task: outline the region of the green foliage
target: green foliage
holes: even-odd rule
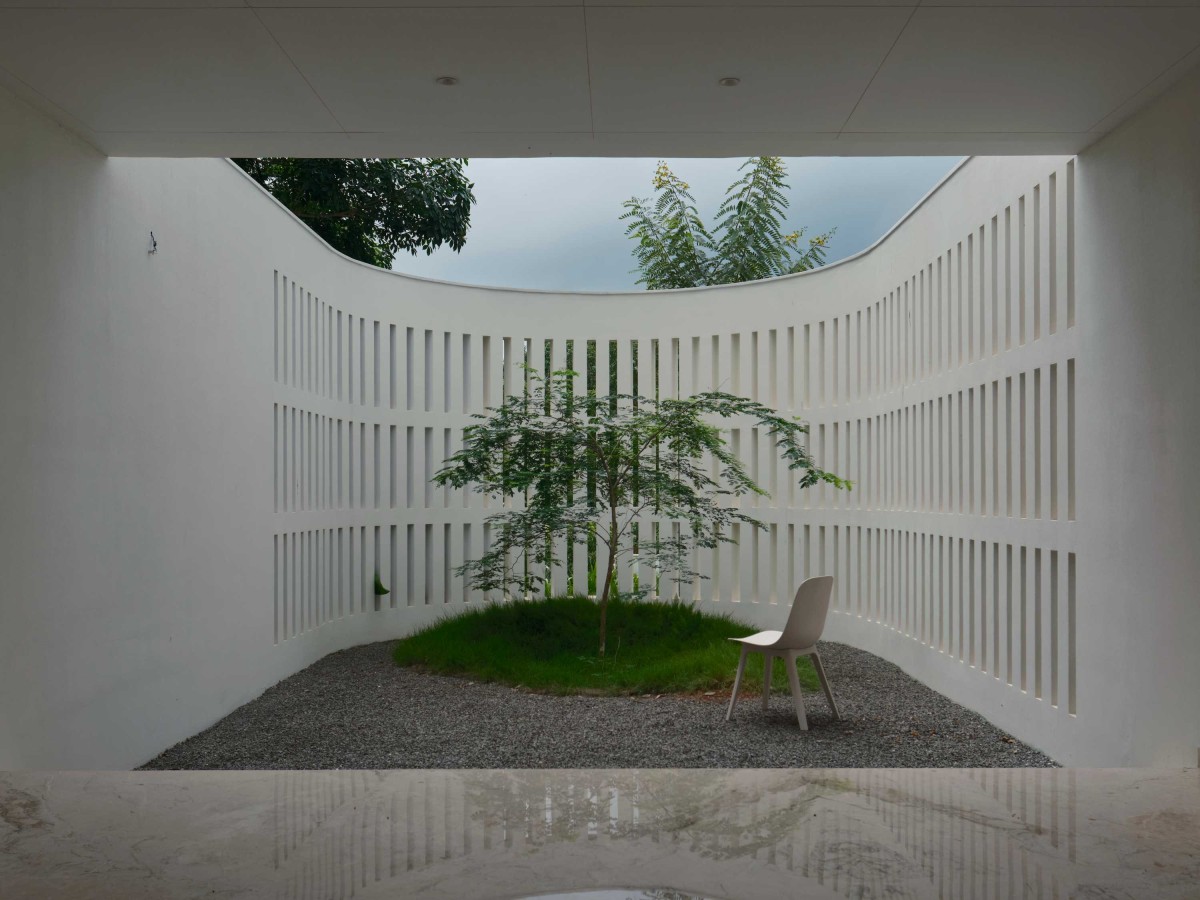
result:
[[[614,652],[604,658],[595,656],[594,645],[600,607],[583,597],[558,599],[491,604],[442,620],[398,642],[394,658],[401,665],[419,665],[434,672],[467,676],[476,680],[526,686],[535,690],[560,694],[582,693],[629,694],[708,691],[731,687],[740,649],[729,638],[740,637],[757,630],[727,617],[703,613],[683,604],[613,600],[609,610],[609,625]],[[747,696],[754,696],[762,684],[762,666],[748,665],[743,685]],[[798,668],[802,683],[812,691],[819,686],[808,659],[801,659]],[[774,666],[773,687],[787,692],[785,666]]]
[[[374,594],[377,596],[384,596],[389,594],[390,592],[383,584],[379,573],[377,572],[374,579]]]
[[[474,199],[473,186],[464,174],[465,159],[379,159],[241,158],[233,160],[335,249],[355,259],[388,269],[399,251],[431,253],[444,243],[457,252],[464,245]]]
[[[737,283],[810,270],[824,264],[832,231],[808,239],[806,248],[801,246],[806,229],[785,233],[781,230],[788,209],[786,170],[779,157],[752,157],[738,169],[745,173],[727,189],[712,232],[702,222],[687,184],[660,161],[653,180],[657,199],[630,198],[620,219],[628,222],[625,234],[638,242],[634,251],[641,277],[638,282],[651,290]]]
[[[722,431],[709,420],[733,420],[760,427],[803,488],[822,483],[849,489],[850,483],[818,467],[804,445],[808,426],[752,400],[721,392],[709,392],[682,399],[590,391],[584,396],[574,388],[578,373],[567,370],[551,373],[548,381],[526,365],[526,392],[509,396],[501,406],[474,417],[480,421],[465,428],[463,446],[432,479],[439,485],[473,489],[492,498],[499,511],[488,517],[492,539],[484,555],[457,570],[475,589],[525,595],[545,593],[548,572],[563,560],[555,554],[555,537],[573,544],[576,552],[606,551],[607,561],[599,569],[600,655],[606,650],[606,611],[619,561],[634,556],[640,568],[654,572],[654,581],[690,582],[701,575],[690,567],[692,551],[731,542],[734,524],[766,529],[765,524],[729,501],[746,494],[766,495],[726,443]],[[636,521],[644,514],[681,523],[681,528],[639,534]]]

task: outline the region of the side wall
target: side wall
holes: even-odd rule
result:
[[[277,648],[271,644],[271,278],[276,264],[329,274],[344,265],[221,160],[171,161],[106,159],[46,119],[0,92],[0,551],[0,767],[93,768],[133,766],[216,719],[330,649],[380,633],[366,628]],[[148,254],[151,230],[159,241],[158,253]]]
[[[698,562],[712,576],[684,593],[762,624],[777,621],[797,579],[825,571],[839,576],[830,636],[871,649],[1068,763],[1194,762],[1195,699],[1172,699],[1161,716],[1149,699],[1158,677],[1197,674],[1173,657],[1125,670],[1113,651],[1195,643],[1194,559],[1113,553],[1113,527],[1132,547],[1154,542],[1151,493],[1107,491],[1120,472],[1101,420],[1116,395],[1144,420],[1161,380],[1137,369],[1139,359],[1179,348],[1170,325],[1144,331],[1146,346],[1124,346],[1130,294],[1156,282],[1182,307],[1191,254],[1157,255],[1145,278],[1126,280],[1119,255],[1142,239],[1113,223],[1112,209],[1131,202],[1151,222],[1180,199],[1134,188],[1146,145],[1121,136],[1179,100],[1180,89],[1080,159],[971,159],[874,250],[817,273],[746,286],[651,295],[563,295],[467,288],[392,275],[340,258],[224,161],[106,160],[18,103],[0,98],[0,370],[3,374],[0,501],[0,768],[135,766],[333,649],[392,636],[477,601],[449,572],[486,542],[478,498],[430,488],[427,477],[455,446],[468,415],[519,386],[520,359],[567,361],[568,341],[615,351],[623,390],[659,356],[658,391],[685,393],[717,385],[756,396],[809,419],[817,457],[858,484],[853,494],[793,491],[752,427],[732,436],[774,496],[756,511],[771,527]],[[1175,432],[1160,430],[1163,465],[1178,464],[1196,400],[1194,378],[1176,391]],[[1164,597],[1134,620],[1125,592],[1111,589],[1119,570],[1124,581],[1150,576]],[[1181,547],[1200,534],[1195,515],[1181,502],[1172,521]],[[1093,159],[1128,176],[1084,179]],[[1112,273],[1082,275],[1101,256]],[[376,572],[391,593],[374,597]]]
[[[1084,759],[1154,765],[1198,765],[1200,742],[1200,468],[1197,464],[1200,424],[1200,73],[1197,69],[1137,117],[1079,156],[1079,295],[1088,298],[1090,313],[1079,323],[1088,366],[1080,374],[1080,519],[1088,523],[1083,551],[1090,563],[1080,577],[1080,648],[1087,648],[1095,667],[1087,674],[1106,689],[1097,699],[1102,720],[1091,737],[1099,746],[1084,753]]]

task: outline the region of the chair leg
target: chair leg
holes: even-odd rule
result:
[[[804,703],[796,665],[797,658],[795,653],[789,652],[785,658],[785,665],[796,710],[800,730],[808,731],[808,727]]]
[[[818,653],[814,651],[812,655],[812,661],[833,715],[834,720],[841,720],[841,716],[835,701],[830,682],[823,667],[822,662]]]
[[[730,720],[737,698],[740,686],[743,676],[748,654],[747,648],[743,645],[741,652],[737,668],[730,701],[726,716],[726,721]]]
[[[769,698],[772,678],[773,656],[769,653],[764,653],[764,680],[762,694],[762,709],[766,712],[769,708]]]

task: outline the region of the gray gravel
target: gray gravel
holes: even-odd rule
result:
[[[788,694],[777,694],[764,714],[758,695],[746,696],[729,724],[723,720],[727,697],[558,697],[400,668],[391,660],[391,641],[335,652],[270,689],[202,733],[176,745],[145,765],[144,769],[284,769],[718,767],[1040,767],[1056,765],[1049,757],[1011,738],[978,715],[954,703],[871,654],[839,644],[823,643],[820,649],[844,718],[834,722],[822,693],[806,693],[810,731],[799,731]]]

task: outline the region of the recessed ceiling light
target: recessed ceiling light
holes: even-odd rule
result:
[[[444,86],[454,86],[459,83],[459,79],[455,76],[443,75],[444,76],[439,76],[434,79],[437,84]]]
[[[725,87],[734,87],[740,85],[740,78],[732,76],[726,76],[718,79],[718,85]]]

